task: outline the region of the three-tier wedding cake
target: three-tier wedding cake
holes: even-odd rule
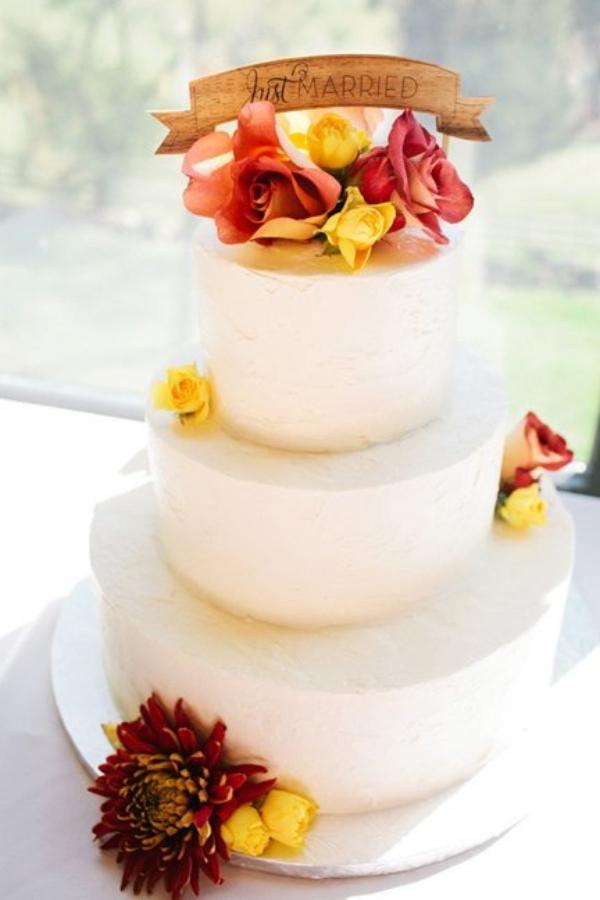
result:
[[[370,147],[368,129],[341,112],[313,115],[304,131],[277,121],[272,105],[262,101],[243,108],[235,136],[219,132],[200,138],[185,158],[187,208],[216,220],[199,229],[194,248],[199,280],[199,341],[175,354],[153,381],[147,413],[151,477],[98,506],[91,531],[92,564],[102,597],[105,668],[111,689],[125,718],[135,719],[139,705],[153,692],[168,709],[182,697],[196,723],[226,722],[228,761],[258,760],[292,797],[306,799],[325,815],[371,811],[411,803],[468,777],[513,740],[535,716],[550,678],[572,561],[573,543],[570,519],[543,469],[557,468],[571,457],[564,441],[530,412],[506,443],[505,399],[501,381],[476,355],[456,347],[455,327],[460,235],[453,226],[443,233],[439,219],[457,223],[471,207],[470,193],[432,137],[408,111],[395,121],[387,147]],[[265,846],[249,843],[243,822],[226,830],[233,808],[221,820],[228,849],[259,853],[278,834],[268,822]],[[207,847],[201,793],[189,791],[179,822]],[[122,730],[120,753],[149,754],[148,732],[137,749]],[[261,802],[249,799],[250,812],[260,820]],[[175,717],[166,730],[186,730]],[[187,747],[180,734],[171,751]]]

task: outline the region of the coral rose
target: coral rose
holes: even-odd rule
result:
[[[349,121],[354,128],[361,130],[371,137],[379,124],[383,121],[383,109],[375,107],[358,107],[331,107],[327,111],[343,117]]]
[[[223,132],[215,132],[198,139],[185,155],[182,170],[190,179],[183,198],[186,209],[195,214],[214,218],[220,239],[226,243],[240,243],[250,239],[277,238],[304,240],[313,236],[337,202],[341,187],[336,179],[313,164],[306,155],[297,150],[276,121],[273,104],[265,101],[246,104],[239,113],[237,129],[232,137]]]
[[[375,204],[390,200],[395,206],[397,214],[394,230],[404,226],[421,227],[438,243],[447,243],[447,239],[441,230],[439,219],[454,223],[461,221],[472,209],[473,197],[470,190],[460,179],[454,167],[434,138],[415,118],[411,110],[407,110],[395,120],[391,129],[387,147],[376,147],[357,160],[351,172],[351,179],[359,184],[366,200]]]
[[[568,447],[565,439],[540,420],[534,412],[528,412],[507,437],[502,465],[502,481],[508,485],[522,486],[526,478],[525,473],[530,473],[533,481],[536,476],[536,470],[559,470],[573,459],[573,451]]]

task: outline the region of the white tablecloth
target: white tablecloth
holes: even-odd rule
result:
[[[93,501],[108,491],[113,470],[144,442],[140,424],[13,403],[2,403],[2,547],[0,643],[0,897],[15,900],[108,900],[119,897],[118,871],[109,854],[100,854],[90,839],[90,828],[97,818],[97,799],[85,791],[88,780],[61,728],[52,697],[49,678],[49,653],[52,631],[61,601],[52,598],[67,594],[85,573],[87,532]],[[600,896],[600,868],[597,863],[600,808],[600,655],[593,633],[592,617],[600,621],[600,576],[596,557],[600,548],[600,501],[576,497],[568,498],[578,526],[579,548],[575,581],[588,604],[588,613],[575,627],[584,630],[569,669],[554,689],[555,726],[551,732],[544,790],[528,818],[498,840],[452,861],[403,875],[315,883],[266,876],[226,867],[224,887],[206,886],[202,896],[254,900],[335,900],[401,897],[406,900],[567,897],[594,900]]]

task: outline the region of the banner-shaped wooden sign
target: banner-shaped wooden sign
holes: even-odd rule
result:
[[[235,119],[244,103],[260,100],[272,101],[278,113],[309,108],[344,106],[366,106],[410,109],[435,114],[438,131],[444,134],[471,140],[487,141],[491,139],[478,117],[492,101],[492,97],[467,98],[460,95],[460,74],[430,63],[393,56],[375,55],[327,55],[279,60],[234,69],[190,82],[190,109],[179,111],[156,111],[151,114],[169,129],[169,133],[158,148],[157,153],[183,153],[202,135],[213,130],[215,126]]]

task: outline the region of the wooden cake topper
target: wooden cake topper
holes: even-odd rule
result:
[[[443,134],[470,140],[487,141],[490,137],[478,118],[494,97],[469,98],[460,96],[460,74],[430,63],[393,56],[392,55],[329,55],[284,59],[237,68],[190,82],[190,109],[177,111],[156,111],[151,113],[170,131],[156,151],[160,154],[185,153],[197,138],[213,130],[215,126],[235,119],[244,104],[259,100],[270,100],[278,112],[324,107],[359,106],[406,108],[435,114],[437,130]]]

